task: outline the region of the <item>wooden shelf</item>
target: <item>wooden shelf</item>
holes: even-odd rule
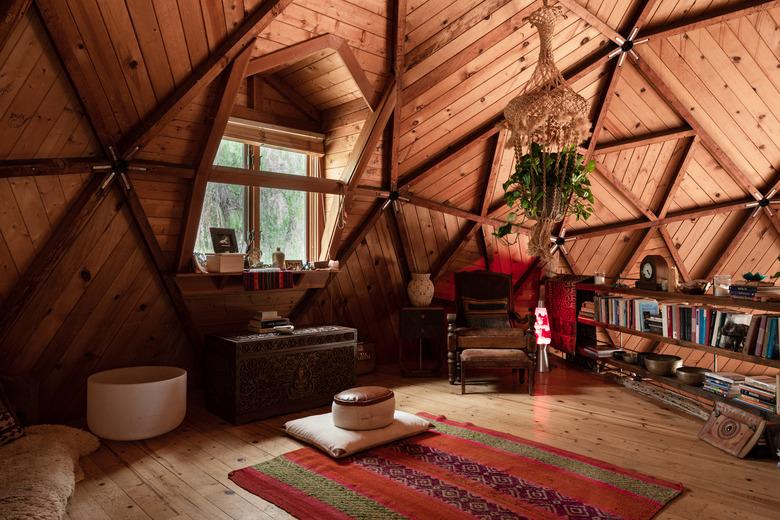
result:
[[[696,295],[681,293],[673,293],[662,291],[656,291],[625,287],[613,287],[608,285],[578,284],[576,289],[581,290],[641,297],[666,302],[696,304],[714,307],[722,307],[759,310],[780,313],[780,302],[770,301],[757,301],[734,298],[728,296]]]
[[[254,290],[248,290],[244,288],[243,273],[184,273],[175,275],[176,283],[184,296],[224,295],[237,294],[259,294],[283,291],[298,291],[325,287],[330,277],[339,271],[331,270],[295,271],[294,278],[294,287],[276,289]]]
[[[639,331],[633,329],[596,321],[585,318],[578,318],[578,322],[587,325],[595,326],[652,340],[675,345],[740,360],[771,367],[780,368],[780,360],[768,359],[739,352],[735,352],[720,348],[703,345],[688,341],[671,338],[656,334]]]
[[[633,373],[643,378],[654,380],[687,393],[704,398],[713,402],[719,401],[731,404],[747,411],[764,417],[771,420],[776,420],[780,418],[775,413],[764,411],[734,399],[726,398],[708,391],[701,387],[693,386],[681,382],[676,377],[662,376],[651,373],[640,366],[620,361],[613,358],[601,358],[597,359],[586,356],[595,361],[620,369],[624,371]]]

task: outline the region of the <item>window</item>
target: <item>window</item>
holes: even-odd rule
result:
[[[209,227],[235,228],[240,251],[245,251],[253,232],[256,237],[259,231],[262,263],[270,263],[274,251],[279,247],[285,254],[287,259],[314,260],[316,253],[309,244],[317,243],[310,236],[309,217],[318,198],[301,191],[212,183],[208,182],[195,251],[203,253],[213,252]],[[223,139],[216,155],[214,164],[220,166],[252,169],[285,174],[306,176],[310,174],[310,156],[304,153],[262,146],[244,144],[239,142]]]

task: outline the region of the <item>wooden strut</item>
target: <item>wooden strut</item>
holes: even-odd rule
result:
[[[227,65],[228,56],[243,47],[247,63],[253,46],[247,44],[254,40],[254,34],[265,28],[292,0],[268,0],[247,16],[243,24],[213,53],[162,103],[115,147],[110,146],[113,139],[103,119],[106,113],[86,75],[81,73],[81,64],[75,56],[65,37],[73,32],[59,6],[50,2],[39,8],[40,17],[64,67],[68,79],[78,96],[86,117],[99,141],[106,157],[128,159],[144,141],[155,135]],[[95,175],[60,223],[46,245],[46,254],[38,255],[23,276],[4,305],[6,311],[0,319],[4,325],[18,318],[28,294],[37,291],[67,250],[68,246],[90,218],[103,199],[107,181]],[[163,254],[139,199],[125,171],[114,171],[108,179],[119,176],[123,182],[113,182],[123,195],[135,224],[140,234],[187,337],[197,349],[203,342],[194,326],[182,296],[172,276],[165,267]],[[7,331],[8,327],[3,326],[0,330]],[[225,116],[225,123],[230,111]]]

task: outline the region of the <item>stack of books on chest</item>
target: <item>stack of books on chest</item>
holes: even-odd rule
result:
[[[777,389],[775,376],[748,376],[739,387],[740,393],[736,399],[748,405],[763,411],[774,413],[776,409],[777,399]]]
[[[290,325],[290,319],[279,316],[277,311],[257,311],[248,324],[248,330],[257,333],[261,333],[274,332],[274,327],[288,325]]]
[[[734,372],[705,372],[705,381],[703,386],[704,390],[711,392],[725,398],[733,398],[740,395],[740,384],[745,381],[745,376]]]

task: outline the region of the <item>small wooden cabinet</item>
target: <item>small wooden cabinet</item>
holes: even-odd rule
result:
[[[442,307],[406,307],[401,309],[400,316],[400,336],[399,359],[402,375],[423,377],[437,375],[442,367],[446,352],[447,325],[446,320],[446,310]]]

